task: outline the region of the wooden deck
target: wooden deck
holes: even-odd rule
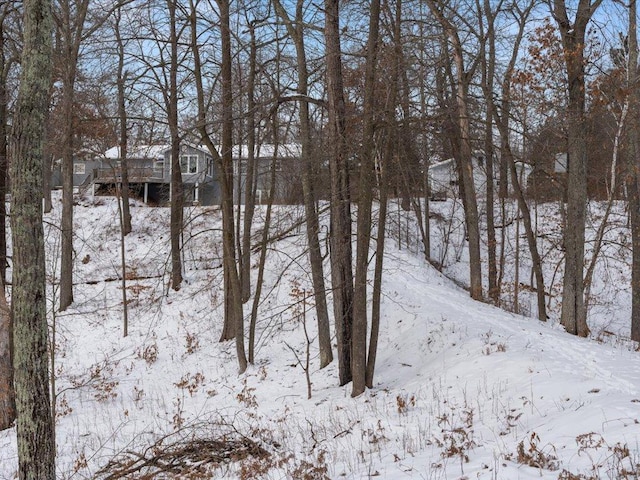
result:
[[[165,179],[164,178],[162,169],[129,167],[128,170],[128,181],[131,183],[163,183]],[[94,170],[93,179],[94,183],[114,183],[121,182],[122,178],[122,172],[120,168],[99,168]]]

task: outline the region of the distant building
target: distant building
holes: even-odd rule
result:
[[[564,153],[555,153],[554,170],[555,173],[567,173],[568,161],[568,156],[566,152]]]
[[[301,188],[300,168],[301,150],[301,144],[264,144],[256,146],[254,153],[255,165],[255,173],[256,203],[266,203],[271,188],[272,168],[275,183],[274,188],[274,197],[273,202],[277,204],[285,204],[296,203],[299,199],[295,192]],[[247,171],[248,149],[247,145],[235,146],[233,153],[234,163],[234,177],[239,180],[240,189],[235,189],[235,202],[243,205],[247,181]]]
[[[163,205],[171,202],[171,148],[169,144],[133,147],[127,153],[127,169],[130,193],[148,203]],[[266,203],[271,184],[271,169],[275,169],[274,203],[290,203],[293,197],[292,191],[299,179],[297,174],[301,149],[299,144],[261,145],[255,149],[256,173],[254,181],[257,203]],[[221,202],[221,189],[218,166],[208,150],[204,147],[183,143],[180,149],[180,161],[185,202],[205,205],[215,205]],[[73,186],[98,194],[111,194],[122,180],[122,161],[119,147],[114,147],[97,157],[87,152],[76,155],[73,165]],[[234,177],[234,201],[240,204],[244,202],[248,153],[247,146],[241,145],[233,147]],[[53,171],[52,184],[54,188],[62,186],[60,170],[58,165]]]
[[[430,165],[428,171],[431,198],[436,200],[441,199],[451,198],[458,195],[458,188],[459,179],[456,161],[453,157]],[[475,152],[472,157],[473,175],[476,192],[481,196],[486,190],[486,159],[483,152]],[[522,162],[516,162],[516,169],[522,185],[526,187],[529,176],[532,170],[531,166]],[[499,170],[497,162],[494,162],[494,185],[499,186]],[[509,191],[512,192],[511,185],[511,179],[509,174]]]

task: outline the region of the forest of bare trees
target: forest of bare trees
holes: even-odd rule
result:
[[[561,323],[570,335],[589,336],[588,295],[592,272],[585,250],[586,211],[589,201],[627,201],[633,249],[631,339],[640,341],[639,94],[636,4],[595,0],[375,0],[365,1],[245,0],[27,0],[4,0],[0,7],[0,194],[11,193],[12,251],[7,252],[5,202],[0,207],[0,275],[12,313],[0,305],[0,428],[7,428],[17,418],[22,478],[53,478],[53,443],[47,383],[46,317],[42,306],[44,281],[41,199],[51,208],[51,172],[61,165],[63,205],[58,310],[63,311],[74,303],[73,164],[78,151],[100,156],[110,147],[119,146],[121,179],[115,192],[121,205],[122,279],[126,279],[125,238],[132,231],[127,153],[133,146],[165,143],[171,146],[170,221],[171,253],[169,287],[178,292],[183,281],[182,242],[185,197],[179,153],[185,145],[201,145],[209,152],[219,173],[224,304],[220,341],[233,341],[240,373],[254,362],[254,327],[261,280],[251,283],[250,264],[264,265],[268,235],[252,246],[252,216],[257,200],[257,152],[261,145],[300,144],[299,176],[291,175],[290,202],[303,205],[313,290],[320,368],[337,360],[340,386],[351,382],[354,398],[374,385],[388,200],[397,199],[419,224],[424,260],[438,266],[430,241],[430,166],[453,157],[456,167],[455,194],[463,204],[468,256],[468,290],[471,298],[518,311],[516,301],[504,289],[505,203],[515,202],[532,265],[530,288],[538,297],[533,315],[546,322],[548,294],[534,217],[537,202],[558,201],[563,209],[562,247],[564,254]],[[330,216],[328,262],[323,262],[319,217],[326,207]],[[240,189],[234,147],[247,145],[246,186]],[[484,192],[477,188],[474,160],[483,157]],[[273,201],[276,181],[274,155],[268,200]],[[555,169],[558,155],[568,158],[566,171]],[[523,180],[518,165],[528,165],[532,174]]]

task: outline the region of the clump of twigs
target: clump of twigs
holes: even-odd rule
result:
[[[243,436],[230,437],[228,434],[216,439],[182,439],[170,443],[166,443],[169,437],[163,437],[150,446],[139,452],[129,450],[120,456],[109,461],[97,474],[102,480],[114,480],[123,478],[145,480],[161,478],[174,478],[178,476],[191,479],[210,478],[211,471],[222,465],[243,460],[250,457],[263,459],[269,457],[270,453],[252,440]]]

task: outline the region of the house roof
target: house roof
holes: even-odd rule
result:
[[[163,158],[165,152],[171,147],[168,145],[143,145],[129,149],[127,155],[132,158]],[[109,149],[104,153],[104,157],[110,159],[116,159],[121,158],[120,151],[120,147],[116,146]]]
[[[276,145],[272,144],[262,144],[255,147],[254,154],[256,158],[272,158],[275,156],[278,158],[299,158],[302,152],[302,148],[300,144],[291,143],[289,144],[280,144]],[[248,145],[237,145],[233,147],[233,158],[248,158]]]
[[[455,158],[450,158],[445,160],[436,162],[429,166],[429,170],[439,170],[455,166]],[[526,172],[532,171],[533,167],[528,163],[520,161],[516,161],[516,168],[522,169]],[[473,157],[476,158],[476,155]]]
[[[276,145],[272,144],[263,144],[255,146],[255,158],[271,158],[275,156],[279,158],[299,158],[301,155],[301,144],[278,144],[276,150]],[[163,158],[166,151],[172,148],[167,144],[161,144],[159,145],[144,145],[131,148],[128,152],[129,158]],[[248,158],[248,145],[235,145],[233,148],[233,158]],[[104,157],[110,159],[116,159],[120,158],[120,148],[116,146],[109,149],[104,153]],[[204,152],[209,153],[205,147],[188,144],[191,147]],[[219,152],[221,146],[216,146]]]
[[[451,158],[444,160],[434,163],[429,166],[429,170],[439,170],[444,168],[448,168],[451,166],[455,165],[455,160],[454,158]]]

